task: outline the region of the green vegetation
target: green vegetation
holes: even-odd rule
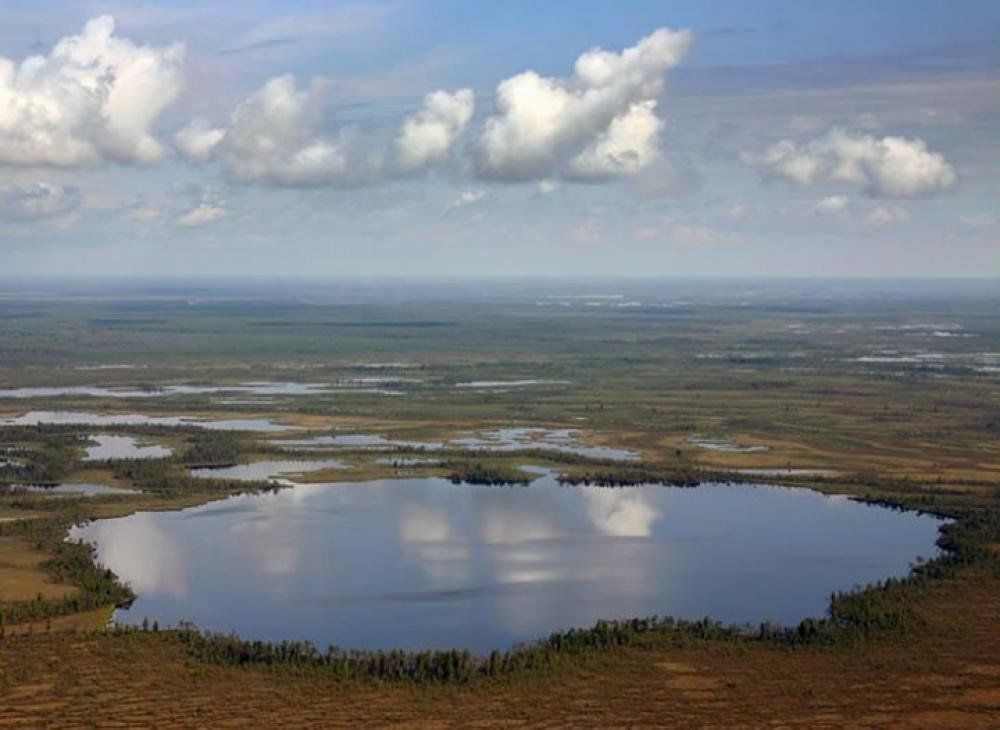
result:
[[[458,484],[463,483],[498,486],[505,485],[518,485],[527,486],[532,480],[532,476],[522,471],[516,466],[500,463],[450,461],[444,463],[443,467],[448,473],[448,479],[453,483]]]
[[[652,617],[625,621],[599,621],[591,628],[554,632],[546,639],[503,652],[496,650],[484,657],[457,650],[410,652],[399,651],[346,651],[333,647],[322,653],[309,643],[287,641],[278,643],[242,640],[235,636],[199,632],[192,626],[182,626],[178,635],[196,656],[210,662],[235,665],[258,664],[318,668],[331,672],[340,679],[373,679],[383,681],[448,682],[466,682],[479,677],[490,677],[549,668],[563,655],[639,644],[649,637],[670,641],[689,636],[705,639],[736,638],[740,634],[734,629],[727,629],[709,619],[694,621],[677,621],[671,618]]]
[[[189,445],[182,457],[183,462],[191,467],[200,466],[211,466],[218,467],[235,465],[243,456],[251,450],[246,438],[238,434],[224,431],[203,431],[192,434],[189,438]]]
[[[24,447],[17,450],[17,462],[0,467],[0,483],[53,483],[63,478],[75,463],[82,440],[77,434],[71,433],[48,432],[44,429],[30,429],[27,434],[16,434],[21,438],[13,443],[27,443]],[[7,442],[13,434],[17,432],[15,428],[0,429],[0,441]]]

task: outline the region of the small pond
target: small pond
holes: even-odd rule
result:
[[[165,458],[171,456],[172,452],[170,448],[155,444],[143,444],[135,437],[122,435],[104,434],[90,436],[92,444],[88,446],[84,460],[91,461],[117,459],[150,459]]]
[[[529,427],[516,427],[514,428],[503,428],[453,440],[449,445],[473,450],[512,451],[528,449],[537,449],[562,452],[597,459],[606,459],[618,461],[626,461],[638,459],[640,454],[629,450],[618,448],[588,445],[579,440],[577,431],[572,429],[549,429]]]
[[[53,497],[87,497],[111,495],[128,495],[141,494],[139,490],[91,483],[65,483],[54,486],[27,486],[15,485],[15,488],[30,492],[43,494]]]
[[[225,430],[264,432],[296,431],[296,427],[260,418],[242,418],[210,420],[176,416],[151,416],[139,414],[104,414],[70,411],[30,411],[16,417],[0,419],[0,425],[25,426],[44,424],[111,426],[123,426],[146,425],[177,427],[181,426],[202,428],[208,430]]]
[[[379,435],[359,433],[324,435],[301,439],[285,439],[273,441],[274,445],[291,450],[324,450],[332,448],[357,449],[378,451],[402,448],[436,450],[443,448],[444,444],[440,442],[427,442],[389,439]]]
[[[463,382],[456,383],[455,387],[465,389],[494,389],[521,388],[538,385],[565,385],[570,384],[570,381],[564,380],[551,380],[526,379],[522,380],[510,380],[506,381],[498,380],[492,381],[486,380]]]
[[[20,399],[62,397],[146,398],[199,395],[222,393],[236,393],[258,395],[276,395],[299,396],[322,394],[331,390],[329,385],[316,383],[281,382],[252,382],[230,385],[220,384],[177,384],[152,386],[148,388],[99,386],[55,386],[8,388],[0,388],[0,399]]]
[[[484,487],[426,478],[296,486],[271,493],[242,495],[183,511],[142,513],[74,528],[69,537],[96,543],[99,560],[132,585],[139,597],[131,608],[116,612],[117,621],[137,625],[145,618],[167,626],[189,619],[202,628],[266,640],[307,639],[323,648],[332,643],[345,648],[468,648],[481,653],[545,636],[553,630],[592,625],[597,619],[661,614],[755,624],[766,619],[789,625],[825,613],[831,592],[907,573],[916,557],[935,557],[939,518],[901,512],[799,489],[712,484],[694,488],[647,486],[628,488],[566,487],[546,472],[529,487]]]
[[[219,468],[198,468],[190,470],[192,475],[196,477],[233,480],[240,481],[264,481],[281,479],[287,476],[328,469],[338,469],[345,468],[345,464],[341,461],[334,459],[325,459],[321,460],[267,460]]]
[[[692,445],[706,450],[730,453],[755,453],[768,451],[768,447],[763,445],[744,444],[732,442],[725,439],[703,438],[693,438],[688,440]]]
[[[534,427],[511,427],[484,431],[453,439],[447,442],[415,441],[393,439],[374,434],[358,433],[331,435],[323,435],[300,439],[288,439],[274,440],[273,445],[292,450],[321,450],[341,448],[349,448],[371,450],[389,450],[401,448],[434,451],[446,448],[508,452],[536,449],[566,453],[597,459],[621,461],[637,460],[640,454],[630,450],[603,446],[588,445],[579,439],[579,432],[574,429],[550,429]]]

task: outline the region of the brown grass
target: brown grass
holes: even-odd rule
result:
[[[25,541],[12,537],[0,537],[0,596],[6,602],[33,600],[39,595],[47,599],[58,599],[71,594],[77,590],[74,586],[53,583],[39,566],[48,556]]]
[[[40,633],[0,641],[0,726],[80,725],[161,726],[339,726],[380,725],[459,726],[751,726],[840,727],[845,726],[996,727],[1000,718],[1000,577],[978,568],[930,588],[917,607],[927,629],[907,641],[889,640],[851,649],[797,649],[707,642],[672,648],[632,649],[583,656],[550,675],[526,676],[459,687],[339,683],[320,673],[222,667],[197,663],[170,634],[113,635]]]

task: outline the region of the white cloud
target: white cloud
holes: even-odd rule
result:
[[[56,185],[43,182],[39,182],[28,186],[14,184],[0,185],[0,220],[12,222],[28,222],[60,218],[73,212],[80,206],[82,199],[79,189],[73,186]]]
[[[226,130],[219,128],[213,128],[205,119],[195,119],[176,133],[174,137],[175,146],[187,158],[196,162],[206,162],[213,156],[218,146],[226,136]]]
[[[608,128],[569,162],[569,175],[580,179],[599,180],[620,176],[634,175],[660,158],[659,137],[664,124],[655,114],[656,101],[649,100],[635,103],[623,114],[614,118]]]
[[[677,65],[686,53],[691,41],[690,32],[660,29],[619,54],[594,48],[577,58],[571,78],[545,78],[530,70],[500,82],[496,91],[496,114],[487,120],[477,141],[477,164],[481,175],[508,180],[529,180],[565,175],[600,176],[633,174],[654,157],[660,126],[653,113],[666,71]]]
[[[873,225],[882,226],[904,222],[909,219],[909,214],[907,210],[899,206],[880,204],[871,209],[866,217],[867,222]]]
[[[175,219],[178,226],[186,227],[202,227],[218,220],[226,215],[226,210],[222,207],[218,205],[210,203],[200,203]]]
[[[833,195],[822,199],[813,206],[813,213],[820,215],[830,215],[842,212],[848,206],[848,198],[843,195]]]
[[[176,134],[174,142],[181,153],[193,162],[219,161],[227,177],[235,182],[290,187],[336,186],[351,187],[363,185],[397,173],[412,172],[443,161],[471,119],[474,105],[472,90],[464,89],[453,93],[437,91],[427,95],[421,108],[404,120],[394,141],[397,168],[385,162],[388,154],[384,143],[362,134],[356,127],[344,127],[334,132],[326,132],[331,122],[325,112],[329,83],[316,78],[305,88],[299,88],[293,75],[272,78],[235,108],[226,127],[214,127],[204,120],[194,120]]]
[[[151,127],[181,91],[184,48],[180,43],[164,47],[135,46],[130,40],[114,37],[114,19],[104,15],[88,22],[80,34],[60,39],[48,56],[31,56],[19,64],[0,56],[0,164],[27,166],[41,165],[72,166],[109,160],[131,163],[154,163],[163,157],[163,147],[151,134]]]
[[[479,174],[510,180],[543,180],[548,187],[558,178],[597,181],[620,177],[674,178],[659,147],[664,123],[657,115],[657,97],[662,90],[664,73],[681,61],[691,42],[690,32],[660,29],[618,54],[594,48],[577,59],[572,77],[565,79],[544,78],[530,71],[504,81],[497,87],[497,114],[486,120],[474,146]],[[434,91],[425,97],[420,108],[404,119],[391,140],[350,126],[336,131],[325,112],[327,83],[317,79],[301,90],[291,75],[274,78],[237,106],[226,125],[214,126],[204,120],[195,120],[175,134],[175,145],[182,155],[195,162],[218,161],[225,175],[233,182],[295,187],[331,185],[344,187],[358,186],[419,171],[448,160],[471,121],[476,107],[472,90]]]
[[[442,161],[447,158],[455,142],[465,129],[472,117],[474,110],[474,97],[471,89],[464,89],[451,93],[439,90],[429,94],[424,98],[422,108],[405,119],[395,140],[396,155],[400,168],[405,171],[414,171]]]
[[[302,90],[298,89],[294,77],[287,75],[272,79],[237,107],[218,147],[218,153],[228,176],[238,182],[297,187],[359,184],[371,175],[373,166],[353,157],[351,130],[343,129],[334,136],[323,134],[326,83],[318,79]]]
[[[877,139],[869,135],[857,135],[835,128],[824,136],[802,144],[783,139],[760,154],[743,154],[743,161],[760,169],[767,177],[780,178],[799,185],[812,185],[822,183],[839,183],[862,188],[872,197],[910,198],[935,194],[952,187],[957,179],[954,169],[939,153],[929,151],[924,140],[890,136]]]
[[[450,209],[455,209],[475,204],[485,199],[486,195],[485,191],[479,190],[464,190],[451,202]]]

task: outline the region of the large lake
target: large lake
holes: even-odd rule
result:
[[[918,556],[932,558],[941,520],[928,515],[898,512],[806,490],[761,486],[705,485],[694,489],[652,486],[625,488],[563,487],[547,474],[528,487],[484,487],[428,478],[295,486],[275,493],[239,496],[178,512],[141,513],[75,528],[70,537],[96,543],[100,561],[130,583],[139,596],[130,609],[117,611],[116,620],[134,625],[147,618],[168,626],[189,619],[202,628],[266,640],[307,639],[324,648],[331,643],[346,648],[469,648],[480,653],[541,637],[555,629],[592,625],[597,619],[662,614],[754,624],[766,619],[789,625],[825,613],[831,592],[906,573]]]

